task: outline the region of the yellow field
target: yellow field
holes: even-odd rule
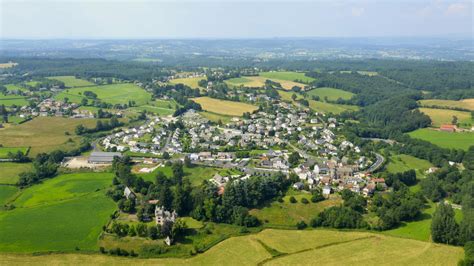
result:
[[[441,100],[431,99],[429,100],[421,100],[418,102],[422,105],[420,106],[431,107],[437,106],[448,107],[461,108],[470,110],[474,111],[474,99],[465,99],[457,101],[451,100]]]
[[[200,97],[192,99],[192,100],[198,103],[202,106],[203,110],[208,111],[214,113],[232,116],[242,116],[246,112],[252,112],[258,109],[256,106],[244,103],[238,102],[228,101],[210,98],[208,97]]]
[[[199,86],[198,83],[200,80],[207,79],[204,75],[203,77],[188,78],[184,78],[174,79],[170,80],[170,83],[175,84],[183,84],[188,86],[194,89],[197,88],[203,88]]]
[[[34,156],[41,152],[46,152],[61,148],[62,149],[71,149],[78,146],[80,137],[76,136],[74,132],[76,126],[82,124],[87,127],[95,127],[96,119],[73,119],[57,117],[37,117],[37,118],[22,124],[0,129],[0,143],[7,147],[31,147],[29,154],[30,156]],[[70,137],[74,142],[70,143],[66,143]],[[70,133],[69,136],[65,134],[66,131]]]
[[[0,69],[5,68],[10,68],[14,66],[18,65],[18,63],[10,62],[6,63],[0,63]]]
[[[239,78],[228,80],[227,79],[226,83],[233,86],[242,86],[240,85],[247,87],[261,87],[265,85],[265,81],[270,78],[268,78],[260,76],[247,76]],[[276,79],[269,79],[273,81],[280,83],[283,88],[287,90],[291,90],[292,87],[297,86],[301,87],[302,88],[307,85],[300,83],[286,80]]]
[[[432,121],[432,125],[436,127],[438,127],[442,125],[443,124],[451,124],[454,115],[458,118],[458,123],[463,124],[469,124],[474,123],[469,112],[450,110],[443,109],[425,108],[419,108],[419,110],[430,117]]]
[[[230,238],[220,243],[203,253],[186,259],[176,258],[150,259],[130,258],[93,254],[67,254],[33,255],[4,254],[0,255],[0,261],[7,265],[27,264],[32,265],[91,265],[128,265],[132,264],[143,265],[264,265],[312,265],[316,264],[321,265],[456,265],[459,259],[463,257],[463,248],[455,247],[407,239],[392,237],[384,235],[364,232],[347,232],[327,230],[303,230],[305,231],[268,229],[256,234]],[[275,250],[281,256],[272,255],[267,248]]]

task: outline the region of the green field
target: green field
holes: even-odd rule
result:
[[[174,79],[170,80],[170,83],[175,84],[183,84],[188,86],[194,89],[197,88],[203,88],[198,85],[198,82],[203,79],[206,80],[208,79],[205,76],[201,77],[183,78]]]
[[[7,89],[7,90],[11,91],[15,90],[24,91],[28,91],[28,89],[21,87],[17,85],[11,84],[6,84],[8,85],[4,85]]]
[[[2,235],[0,239],[0,249],[4,252],[17,252],[26,253],[44,251],[72,251],[77,249],[84,250],[97,250],[97,238],[102,230],[102,226],[107,222],[115,207],[113,201],[106,197],[104,188],[111,184],[112,174],[96,173],[79,173],[62,175],[46,181],[41,184],[26,189],[21,194],[12,204],[16,206],[14,210],[0,212],[0,228],[2,228]]]
[[[435,127],[439,127],[444,124],[451,124],[454,116],[458,117],[458,122],[461,127],[470,128],[474,123],[474,118],[473,120],[470,112],[462,111],[449,110],[445,109],[423,108],[418,108],[421,112],[429,116],[432,121],[432,125]]]
[[[8,154],[11,153],[16,153],[19,151],[26,155],[28,154],[29,148],[27,147],[0,147],[0,159],[8,158]],[[1,141],[0,143],[1,145]]]
[[[332,88],[325,87],[321,88],[317,88],[307,92],[308,95],[313,96],[319,96],[322,102],[327,96],[327,99],[331,101],[335,101],[339,98],[346,100],[351,99],[354,95],[354,94],[350,92],[338,89]]]
[[[205,112],[200,112],[201,115],[211,121],[216,123],[220,121],[225,124],[230,122],[232,118],[232,116],[223,115],[209,112],[203,111]]]
[[[4,129],[0,129],[0,136],[1,144],[10,147],[31,147],[29,155],[33,157],[39,153],[51,151],[58,148],[69,150],[78,146],[80,142],[80,137],[75,135],[74,131],[77,125],[82,124],[87,127],[91,127],[95,126],[97,119],[73,119],[58,117],[37,117],[37,118],[19,125],[13,125]],[[67,142],[70,137],[73,142]],[[69,132],[69,136],[64,133]]]
[[[15,105],[17,106],[21,106],[28,105],[28,101],[26,97],[17,95],[8,95],[0,94],[0,105],[4,105],[8,107]]]
[[[318,101],[310,100],[312,99],[308,98],[307,99],[309,103],[309,108],[310,108],[315,111],[319,112],[339,114],[345,111],[354,111],[358,110],[358,106],[350,105],[335,104]],[[303,96],[299,94],[292,92],[283,91],[279,90],[278,92],[282,100],[289,101],[295,103],[292,98],[292,95],[295,94],[297,95],[297,100],[303,98]]]
[[[454,148],[466,150],[471,146],[474,145],[474,132],[460,132],[454,133],[439,131],[433,129],[427,128],[419,129],[415,131],[409,133],[410,136],[416,138],[421,139],[427,141],[444,148]]]
[[[258,74],[261,76],[270,79],[285,80],[290,81],[294,81],[298,80],[298,82],[309,83],[315,80],[315,79],[311,77],[305,76],[305,74],[300,72],[284,71],[280,71],[276,72],[262,72]]]
[[[71,89],[67,89],[57,95],[55,98],[59,100],[63,100],[66,96],[71,102],[80,103],[83,98],[85,98],[82,94],[86,91],[91,91],[96,94],[97,94],[97,98],[104,102],[112,104],[128,104],[132,100],[136,102],[136,106],[147,104],[151,99],[151,95],[143,89],[134,84],[128,83],[123,84],[116,84],[99,86],[85,87],[75,88]]]
[[[426,170],[433,166],[429,161],[421,159],[409,155],[402,154],[398,155],[394,155],[390,157],[387,165],[386,166],[386,170],[391,173],[398,173],[407,171],[412,169],[415,170],[418,178],[425,175]]]
[[[4,185],[0,185],[0,209],[1,211],[2,206],[8,202],[18,191],[18,188],[14,186]]]
[[[203,110],[208,111],[214,113],[226,115],[231,116],[242,116],[246,112],[252,112],[258,109],[258,107],[246,103],[230,101],[223,100],[206,97],[201,97],[197,98],[193,98],[192,100],[200,104]]]
[[[428,100],[420,100],[419,102],[421,106],[431,107],[436,106],[452,108],[461,108],[470,110],[474,111],[474,99],[465,99],[457,101],[453,100],[446,100],[430,99]]]
[[[316,264],[321,265],[456,265],[459,259],[463,257],[463,251],[461,247],[455,247],[364,232],[343,232],[328,230],[303,230],[305,231],[268,229],[259,233],[231,238],[221,242],[202,254],[185,259],[175,258],[151,259],[134,259],[112,256],[88,254],[54,254],[34,256],[11,254],[0,255],[3,262],[7,264],[34,264],[38,265],[81,264],[101,264],[180,265],[256,265],[260,264],[291,265],[312,265]],[[344,250],[344,255],[338,255]]]
[[[32,163],[22,163],[4,162],[0,162],[0,184],[16,184],[19,179],[19,175],[20,173],[29,171],[32,167]]]
[[[281,203],[277,201],[271,203],[261,208],[252,210],[249,212],[263,222],[263,225],[267,227],[295,227],[296,223],[302,220],[308,224],[312,218],[313,218],[320,212],[326,208],[340,204],[341,200],[336,197],[316,203],[311,203],[311,194],[299,193],[291,193],[283,198],[284,202]],[[293,196],[297,199],[297,203],[290,203],[289,198]],[[309,202],[308,204],[301,203],[301,198],[306,198]]]
[[[95,84],[86,80],[76,78],[75,76],[52,76],[47,78],[60,81],[64,83],[66,87],[79,87],[90,86],[95,85]]]

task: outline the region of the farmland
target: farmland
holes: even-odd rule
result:
[[[15,63],[16,62],[8,62],[6,63],[0,63],[0,69],[11,68],[19,64]]]
[[[57,95],[55,99],[62,100],[67,97],[71,102],[80,103],[83,98],[85,98],[82,94],[86,91],[90,91],[97,94],[97,98],[104,102],[112,104],[127,104],[131,101],[135,101],[137,106],[147,104],[151,99],[151,95],[147,92],[141,88],[136,85],[132,84],[124,83],[126,84],[117,84],[98,86],[84,87],[69,89],[67,89]]]
[[[432,121],[432,126],[438,127],[444,124],[451,124],[454,116],[456,116],[461,127],[466,127],[470,128],[470,125],[474,124],[474,121],[471,116],[470,112],[451,110],[444,109],[424,108],[419,108],[419,110],[430,117]]]
[[[95,127],[96,119],[70,119],[58,117],[39,117],[22,124],[9,127],[4,129],[0,129],[0,136],[1,142],[4,146],[13,147],[31,147],[29,154],[31,157],[41,152],[45,152],[60,148],[65,149],[71,149],[78,146],[80,138],[74,134],[74,130],[77,125],[82,124],[87,127]],[[69,132],[69,136],[64,133]],[[72,142],[67,140],[71,138]]]
[[[316,96],[320,97],[321,100],[327,99],[331,101],[335,101],[339,99],[340,98],[346,100],[350,99],[354,94],[350,92],[338,89],[332,88],[324,87],[322,88],[318,88],[307,92],[308,95],[312,96]]]
[[[203,76],[202,77],[198,77],[182,78],[174,79],[170,80],[170,83],[175,84],[183,84],[188,86],[194,89],[195,88],[200,88],[200,86],[198,84],[199,81],[204,79],[205,81],[207,77]]]
[[[391,173],[398,173],[407,171],[411,169],[416,171],[418,177],[425,175],[425,171],[433,165],[429,161],[421,159],[409,155],[401,154],[399,155],[395,155],[390,157],[389,162],[386,166],[387,171]]]
[[[8,95],[0,94],[0,105],[4,105],[8,107],[15,105],[18,106],[23,106],[28,104],[28,101],[26,97],[17,95]]]
[[[9,153],[14,153],[21,152],[26,155],[28,152],[29,148],[27,147],[0,147],[0,159],[7,158]]]
[[[0,212],[0,227],[4,230],[0,242],[0,250],[10,252],[27,252],[60,250],[65,251],[71,251],[76,249],[87,250],[97,250],[97,238],[102,228],[115,208],[115,204],[105,196],[103,188],[110,184],[112,175],[100,173],[83,173],[76,174],[62,175],[38,185],[27,189],[12,203],[17,207],[13,210]],[[90,211],[94,210],[93,216]]]
[[[60,81],[64,83],[66,87],[81,87],[94,85],[95,84],[86,80],[80,79],[79,79],[74,76],[53,76],[47,78]]]
[[[307,99],[309,103],[309,107],[313,110],[318,112],[331,113],[337,114],[341,113],[345,111],[354,110],[358,110],[358,107],[353,105],[348,105],[336,104],[318,101]],[[279,94],[282,99],[286,101],[294,102],[292,98],[291,98],[294,93],[293,92],[279,91],[278,92]],[[302,98],[303,97],[297,94],[297,100]]]
[[[183,168],[184,172],[185,178],[189,179],[190,183],[194,186],[201,185],[203,180],[209,180],[213,175],[219,171],[217,168],[195,166],[191,168],[185,167]],[[155,181],[156,177],[157,171],[161,171],[168,177],[172,177],[172,172],[171,167],[163,167],[158,169],[152,173],[148,174],[139,174],[143,179],[147,181]]]
[[[2,207],[5,203],[6,203],[18,192],[18,188],[14,186],[2,185],[0,185],[0,212]]]
[[[298,82],[309,83],[315,80],[314,78],[306,76],[305,74],[300,72],[284,71],[274,71],[270,72],[261,72],[259,75],[268,79],[275,80],[298,81]]]
[[[201,115],[211,121],[216,122],[216,123],[220,121],[225,124],[225,123],[229,123],[233,117],[224,115],[214,113],[206,112],[200,112]]]
[[[20,173],[29,171],[32,167],[32,163],[23,163],[5,162],[1,162],[0,165],[1,170],[0,173],[0,184],[14,184],[18,182],[19,176]]]
[[[269,79],[275,82],[280,83],[283,88],[284,89],[289,90],[293,87],[296,86],[303,87],[306,85],[301,83],[300,83],[289,80],[284,80],[272,78],[271,79],[266,77],[260,76],[245,76],[243,77],[230,79],[225,81],[228,85],[239,87],[237,86],[254,87],[262,87],[265,85],[265,81]]]
[[[415,131],[409,133],[410,136],[416,138],[428,141],[434,144],[444,148],[454,148],[466,150],[471,146],[474,145],[474,133],[470,132],[460,132],[454,133],[439,131],[427,128],[419,129]]]
[[[94,264],[112,264],[131,263],[161,265],[175,264],[180,265],[220,265],[224,264],[231,265],[255,265],[260,263],[281,265],[300,264],[313,264],[316,257],[319,264],[327,265],[339,265],[343,264],[358,265],[368,265],[383,264],[396,265],[400,264],[413,265],[419,264],[436,265],[455,265],[463,255],[462,248],[435,244],[427,242],[405,239],[377,234],[361,232],[341,232],[329,230],[309,230],[301,231],[268,229],[256,234],[234,237],[223,241],[204,253],[187,259],[172,258],[160,259],[128,259],[110,256],[73,254],[54,254],[38,256],[11,254],[1,255],[2,260],[9,264],[19,264],[23,263],[36,264],[58,264],[71,263]],[[334,256],[341,250],[350,250],[359,256]],[[275,256],[276,252],[282,256]],[[273,250],[271,254],[269,249]]]
[[[242,116],[246,112],[252,112],[258,109],[257,107],[249,104],[237,102],[215,99],[207,97],[201,97],[197,98],[192,99],[201,105],[204,110],[214,113],[232,116]]]
[[[419,102],[421,106],[429,107],[433,107],[440,106],[438,107],[456,108],[460,108],[474,111],[474,99],[465,99],[457,101],[453,100],[446,100],[431,99],[427,100],[420,100]]]

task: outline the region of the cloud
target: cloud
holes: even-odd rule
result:
[[[447,10],[446,8],[445,14],[449,16],[462,16],[468,14],[469,10],[469,7],[464,3],[454,3],[449,5],[448,4]]]
[[[365,10],[364,8],[360,7],[353,7],[351,11],[352,16],[357,17],[359,17],[364,14]]]

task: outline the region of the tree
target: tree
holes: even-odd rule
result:
[[[289,157],[288,161],[292,166],[296,166],[298,163],[300,159],[301,158],[299,153],[295,151],[296,152],[291,153]]]
[[[165,209],[170,210],[172,206],[173,198],[173,196],[171,190],[168,185],[165,185],[161,188],[159,196],[159,201],[162,206],[164,206]]]
[[[437,208],[433,215],[431,227],[431,232],[432,238],[434,242],[454,245],[458,243],[459,237],[459,226],[456,222],[454,218],[454,212],[452,208],[449,204],[440,203]]]
[[[159,237],[159,233],[157,227],[153,225],[149,227],[148,228],[148,237],[149,237],[154,240],[158,238]]]
[[[290,203],[297,203],[297,201],[295,197],[293,196],[292,195],[289,199]]]
[[[169,153],[165,151],[162,156],[163,158],[163,159],[167,160],[171,158],[170,157]]]
[[[184,161],[184,166],[188,168],[191,168],[193,166],[190,158],[188,157],[190,156],[185,156]]]
[[[177,219],[174,223],[171,230],[171,237],[172,239],[176,239],[180,237],[184,236],[185,233],[187,228],[188,228],[186,223],[185,221],[181,219]]]
[[[452,122],[450,122],[454,125],[456,125],[458,121],[458,120],[457,116],[453,116],[452,118]]]

